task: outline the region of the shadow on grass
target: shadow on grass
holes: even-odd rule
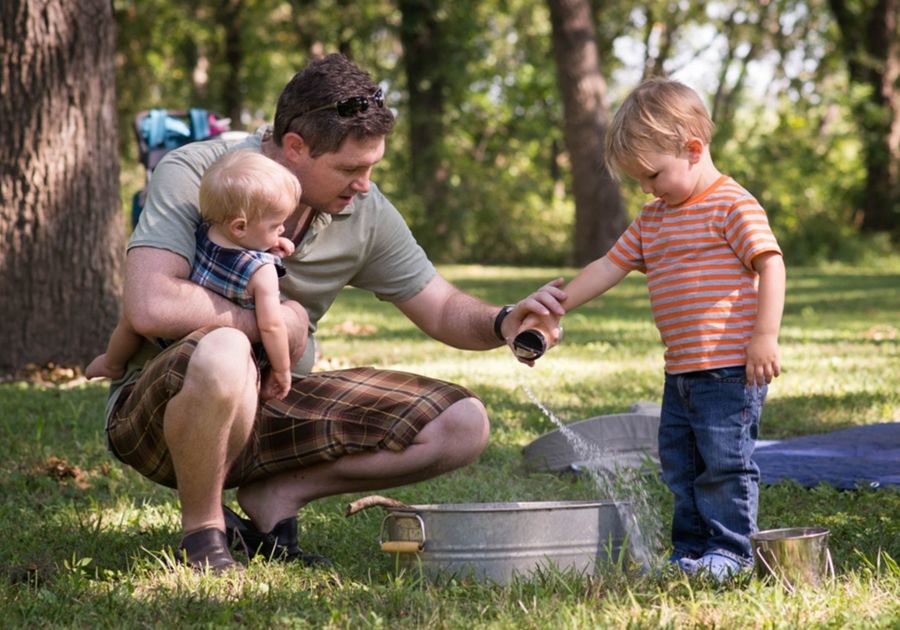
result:
[[[25,389],[12,398],[21,397],[0,420],[1,431],[14,436],[17,425],[23,440],[6,440],[0,450],[5,455],[0,466],[0,494],[6,499],[0,509],[0,577],[16,585],[38,585],[53,582],[83,559],[90,558],[89,571],[129,573],[135,562],[175,546],[179,539],[177,498],[171,490],[151,483],[118,461],[106,450],[103,435],[96,427],[102,426],[102,406],[106,393],[102,386],[71,390]],[[495,428],[495,438],[478,464],[431,481],[384,492],[411,503],[461,502],[552,499],[580,492],[570,481],[531,475],[524,470],[520,446],[499,423]],[[388,573],[391,565],[376,543],[382,516],[378,511],[349,521],[342,516],[350,495],[318,501],[301,513],[301,541],[306,548],[327,555],[358,579]],[[519,431],[519,417],[539,418],[539,412],[529,403],[522,403],[522,409],[513,409],[509,431]],[[502,388],[495,388],[493,396],[503,398]],[[498,476],[508,481],[497,485]]]
[[[0,550],[0,574],[11,583],[37,586],[53,581],[62,573],[73,570],[81,562],[92,571],[123,573],[128,572],[136,559],[159,553],[178,544],[179,532],[171,525],[143,526],[139,524],[125,525],[104,521],[103,514],[112,512],[114,508],[99,501],[94,495],[86,494],[77,501],[67,500],[63,494],[53,501],[31,502],[23,501],[13,509],[4,509],[0,518],[0,527],[5,532]],[[0,489],[8,490],[5,483]]]
[[[761,424],[761,439],[770,439],[812,434],[816,434],[878,422],[898,421],[900,418],[873,418],[861,416],[861,410],[887,408],[896,403],[896,396],[886,392],[845,392],[847,393],[817,394],[775,397],[766,401]]]
[[[783,481],[776,484],[762,486],[760,498],[759,529],[767,529],[789,527],[825,527],[830,531],[828,544],[838,571],[863,567],[869,562],[876,563],[880,552],[886,552],[895,560],[900,558],[900,521],[895,517],[900,511],[900,488],[895,486],[878,489],[839,490],[827,484],[808,489],[792,481]]]

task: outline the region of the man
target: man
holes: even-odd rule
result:
[[[458,290],[438,274],[396,210],[369,179],[375,165],[381,160],[394,118],[370,77],[342,56],[332,55],[311,63],[288,83],[279,99],[273,126],[243,140],[197,142],[170,153],[156,168],[140,223],[130,241],[126,263],[125,312],[135,329],[149,339],[179,339],[163,351],[147,341],[123,379],[113,383],[106,415],[110,448],[118,458],[152,480],[177,489],[181,503],[183,537],[178,551],[190,566],[221,571],[238,566],[229,552],[229,541],[244,540],[251,553],[311,563],[325,560],[299,549],[296,538],[298,510],[312,500],[341,493],[372,490],[416,482],[471,463],[487,445],[488,419],[483,403],[463,387],[416,375],[366,368],[310,374],[316,352],[312,331],[344,285],[360,287],[393,304],[431,337],[458,348],[481,350],[495,348],[514,334],[528,312],[559,319],[562,294],[553,282],[514,306],[498,309]],[[259,401],[259,373],[250,344],[260,339],[254,314],[188,281],[194,250],[199,180],[206,168],[225,152],[239,149],[257,150],[288,168],[303,185],[300,205],[284,226],[297,248],[284,262],[288,274],[281,281],[283,315],[289,331],[295,380],[285,400]],[[246,520],[221,505],[221,490],[234,487]]]

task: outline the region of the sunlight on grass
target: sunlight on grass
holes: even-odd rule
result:
[[[759,527],[827,526],[838,575],[836,581],[789,596],[779,587],[752,579],[720,587],[697,579],[609,571],[582,577],[550,575],[499,586],[454,580],[437,587],[412,571],[397,574],[395,559],[378,548],[382,510],[367,510],[349,519],[343,516],[346,504],[358,496],[329,497],[305,508],[299,516],[302,545],[331,557],[337,569],[317,570],[237,557],[248,566],[242,575],[210,576],[171,566],[171,551],[180,538],[180,514],[175,493],[145,480],[106,453],[102,424],[106,386],[94,383],[69,389],[0,383],[0,512],[0,614],[5,627],[138,627],[507,628],[666,627],[771,628],[895,628],[900,615],[900,491],[895,487],[841,492],[824,484],[810,490],[788,481],[761,488]],[[451,349],[428,339],[390,306],[358,290],[344,291],[319,328],[324,366],[336,368],[365,364],[410,371],[461,383],[481,397],[492,416],[491,444],[475,464],[433,480],[383,492],[410,504],[597,499],[597,485],[584,477],[531,472],[525,469],[520,449],[555,426],[525,394],[523,384],[565,423],[627,410],[636,401],[660,402],[663,377],[662,349],[650,315],[644,278],[635,276],[567,317],[565,341],[530,369],[517,363],[505,347],[482,354]],[[771,387],[761,427],[762,438],[785,437],[900,419],[900,257],[876,268],[789,269],[788,299],[781,339],[784,373]],[[576,270],[451,266],[441,272],[468,291],[495,304],[512,302],[556,276],[571,277]],[[646,487],[666,524],[672,499],[657,476]],[[233,490],[223,500],[236,506]]]

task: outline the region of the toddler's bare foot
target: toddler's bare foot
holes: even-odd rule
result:
[[[103,377],[113,379],[121,378],[124,374],[124,368],[112,369],[107,365],[105,352],[92,360],[85,370],[85,377],[90,379]]]

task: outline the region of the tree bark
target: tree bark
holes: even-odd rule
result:
[[[574,254],[576,264],[583,265],[605,254],[627,226],[624,210],[618,183],[612,178],[603,161],[605,136],[608,126],[608,114],[605,104],[606,85],[601,73],[592,14],[589,0],[549,0],[557,76],[564,107],[564,136],[572,167],[573,191],[576,209],[575,215]]]
[[[219,7],[219,21],[223,25],[225,33],[224,50],[224,58],[227,68],[223,94],[224,112],[231,120],[230,128],[234,130],[243,129],[241,118],[244,104],[241,76],[245,54],[242,36],[243,22],[243,0],[223,0]]]
[[[442,33],[436,16],[439,2],[432,0],[400,0],[398,4],[402,14],[400,35],[404,53],[403,60],[408,89],[409,107],[409,141],[412,187],[420,195],[428,227],[417,234],[417,238],[432,257],[437,260],[453,259],[454,242],[458,237],[459,217],[447,211],[447,189],[448,168],[444,161],[443,148],[445,96],[444,65],[441,60],[442,48]]]
[[[900,237],[900,17],[900,0],[876,0],[869,9],[860,10],[857,3],[849,3],[844,0],[828,0],[839,27],[841,46],[846,58],[851,82],[869,87],[869,99],[859,105],[855,113],[861,128],[867,174],[865,191],[861,205],[863,214],[861,228],[866,231],[890,231]]]
[[[120,311],[124,241],[124,223],[119,201],[117,135],[114,77],[114,19],[110,0],[6,0],[0,4],[0,64],[0,254],[0,371],[16,369],[27,363],[82,363],[101,351]]]

